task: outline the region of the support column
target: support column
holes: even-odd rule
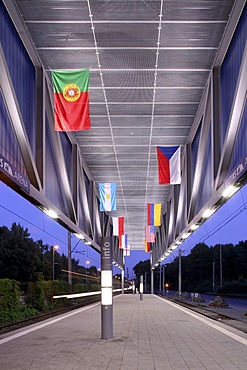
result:
[[[122,269],[121,272],[121,282],[122,294],[124,294],[124,269]]]
[[[165,280],[165,269],[166,265],[164,263],[163,268],[163,285],[162,290],[164,295],[165,288],[166,290],[165,283],[166,285]]]
[[[140,300],[143,300],[143,275],[141,275],[140,278],[140,288],[139,286],[140,292]]]
[[[145,272],[145,277],[144,286],[144,290],[146,294],[147,292],[147,272]]]
[[[220,243],[220,249],[219,247],[220,253],[220,259],[219,257],[220,261],[220,290],[222,287],[223,278],[222,271],[222,246]]]
[[[162,275],[161,274],[162,268],[160,263],[159,279],[159,290],[161,294],[162,286]]]
[[[181,259],[182,251],[180,248],[178,252],[179,254],[179,293],[178,291],[179,295],[179,299],[180,301],[182,297],[181,294],[182,293],[181,290],[182,281],[181,268]]]
[[[134,296],[135,293],[135,281],[133,278],[132,283],[132,292]]]
[[[108,340],[113,338],[113,301],[112,278],[112,251],[113,245],[111,237],[102,237],[101,256],[101,339]]]
[[[212,289],[214,293],[215,290],[215,261],[213,261],[213,280]]]
[[[154,292],[154,272],[152,268],[151,270],[151,294],[155,293]]]
[[[72,270],[71,253],[71,233],[72,232],[68,231],[68,278],[69,290],[71,293],[72,289],[72,276],[71,272]]]

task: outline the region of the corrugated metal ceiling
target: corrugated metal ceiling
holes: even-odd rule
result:
[[[156,145],[185,145],[192,124],[233,5],[234,0],[181,0],[151,1],[145,0],[106,1],[90,0],[86,1],[38,0],[16,0],[15,2],[24,20],[44,67],[49,74],[51,69],[77,69],[90,68],[90,110],[92,131],[73,133],[78,143],[82,154],[96,182],[117,182],[117,211],[111,214],[117,216],[125,216],[125,231],[129,236],[129,241],[132,249],[143,249],[144,245],[147,203],[165,203],[170,186],[158,185],[158,176],[156,150]]]

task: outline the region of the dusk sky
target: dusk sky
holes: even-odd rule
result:
[[[13,222],[18,223],[25,228],[27,228],[34,241],[42,239],[44,244],[53,245],[59,245],[59,254],[63,253],[67,256],[67,230],[60,225],[23,198],[10,188],[0,181],[0,226],[6,226],[10,228]],[[220,243],[224,244],[229,243],[237,244],[239,241],[247,239],[247,185],[239,191],[206,222],[183,243],[180,247],[184,252],[185,256],[199,242],[204,242],[210,246]],[[80,259],[80,264],[86,266],[86,260],[90,261],[90,266],[100,267],[100,254],[96,252],[90,247],[84,244],[72,235],[72,250],[76,246],[75,250],[80,253],[73,252],[72,256],[76,259]],[[139,261],[149,259],[149,254],[142,251],[131,251],[131,257],[126,257],[125,264],[125,274],[127,274],[128,267],[129,278],[132,278],[132,269]],[[167,259],[162,263],[170,263],[177,255],[177,250]],[[114,273],[120,273],[120,270],[114,268]]]

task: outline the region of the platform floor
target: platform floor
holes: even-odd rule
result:
[[[136,370],[145,370],[158,369],[162,370],[177,369],[181,370],[190,369],[199,370],[203,369],[214,370],[222,369],[226,370],[247,369],[247,334],[202,316],[175,304],[153,295],[144,295],[142,302],[139,295],[126,294],[114,298],[114,339],[106,341],[100,339],[101,329],[100,304],[95,304],[20,330],[0,336],[0,370],[96,370]]]

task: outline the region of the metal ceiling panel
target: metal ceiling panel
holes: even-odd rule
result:
[[[153,88],[149,89],[143,89],[145,88],[140,89],[136,89],[132,88],[133,89],[107,89],[106,91],[106,95],[108,103],[118,102],[122,102],[123,100],[126,104],[127,102],[131,103],[138,102],[136,103],[147,102],[152,102],[153,94]]]
[[[185,127],[190,128],[192,124],[194,116],[192,115],[185,115],[181,114],[179,115],[170,115],[158,116],[154,116],[153,125],[154,129],[156,127],[162,127],[173,128],[171,127],[180,128]]]
[[[66,23],[46,22],[44,23],[28,23],[28,28],[30,33],[32,33],[32,37],[36,47],[39,49],[47,49],[55,47],[56,49],[58,46],[58,40],[59,42],[59,49],[66,49],[71,47],[75,48],[76,47],[81,49],[85,47],[94,47],[94,39],[92,34],[91,25],[90,23],[83,24],[79,23]]]
[[[82,49],[78,50],[74,49],[57,49],[53,48],[51,49],[41,49],[38,51],[41,59],[44,65],[46,70],[55,69],[62,70],[66,69],[70,70],[71,69],[75,69],[98,68],[98,64],[97,59],[95,54],[95,50],[91,49],[86,51]]]
[[[197,102],[175,102],[173,105],[171,101],[167,103],[166,102],[162,103],[159,103],[161,102],[155,104],[154,114],[157,115],[177,115],[181,114],[190,115],[195,115],[196,112],[198,107],[199,101]]]
[[[111,69],[146,69],[155,67],[156,57],[156,48],[151,49],[143,48],[139,49],[135,48],[118,49],[112,48],[114,49],[106,49],[100,50],[100,60],[102,68]]]
[[[182,23],[175,23],[171,24],[167,23],[162,25],[161,34],[161,40],[160,47],[186,47],[190,48],[197,47],[215,47],[217,48],[221,40],[222,35],[221,33],[222,23],[218,24],[218,23],[212,24],[213,27],[209,27],[209,24],[200,22],[194,23],[190,23],[186,21]]]
[[[217,49],[215,47],[209,48],[198,48],[196,47],[189,49],[185,45],[184,49],[181,48],[177,49],[159,50],[159,67],[170,69],[172,64],[174,69],[197,69],[199,65],[201,69],[211,69],[212,64],[216,54]]]
[[[134,104],[124,102],[121,104],[109,104],[109,111],[111,115],[117,115],[117,114],[125,116],[126,115],[132,115],[134,116],[140,114],[141,111],[142,115],[147,115],[151,117],[152,111],[152,102],[147,103],[147,104],[142,103],[144,104],[132,103]]]
[[[202,92],[204,91],[201,89],[190,88],[182,89],[184,88],[177,89],[179,88],[174,88],[172,89],[157,89],[156,92],[156,99],[157,103],[162,102],[196,102],[196,103],[201,100]]]
[[[182,88],[187,88],[191,87],[200,88],[204,89],[205,86],[208,78],[208,70],[202,71],[204,70],[183,70],[177,71],[171,70],[168,70],[164,71],[158,71],[157,76],[157,87],[163,87],[170,88],[172,87],[177,88],[175,87]]]
[[[141,71],[133,70],[118,71],[114,70],[109,72],[107,71],[103,71],[103,76],[105,87],[122,88],[126,88],[136,87],[134,88],[143,87],[153,87],[154,79],[154,71],[149,71],[145,70]]]
[[[134,137],[134,139],[141,135],[142,136],[149,136],[150,134],[150,128],[144,127],[144,128],[140,126],[141,127],[132,127],[128,126],[126,127],[121,127],[113,128],[113,133],[114,137],[123,137],[127,138],[129,137],[133,139]]]
[[[158,16],[160,11],[160,1],[148,1],[125,0],[124,2],[112,0],[110,1],[101,0],[103,1],[94,0],[90,1],[90,5],[91,11],[93,15],[94,21],[112,21],[110,20],[119,21],[151,21],[149,20],[156,21],[160,20]]]
[[[142,115],[131,116],[130,114],[124,115],[126,116],[112,115],[111,118],[111,123],[113,128],[116,127],[121,127],[138,128],[142,127],[143,128],[147,127],[150,128],[151,116],[144,116],[142,111],[141,111]]]
[[[45,0],[41,1],[33,0],[23,0],[15,2],[18,3],[18,7],[23,17],[26,22],[31,21],[52,21],[56,20],[63,21],[70,21],[70,22],[78,20],[88,21],[88,5],[86,0],[73,1],[73,5],[70,0],[54,0]]]
[[[157,40],[157,24],[155,23],[150,24],[148,28],[145,23],[141,24],[140,23],[138,29],[135,23],[130,24],[128,23],[122,23],[120,24],[116,23],[111,25],[111,31],[109,34],[109,23],[105,23],[95,23],[95,32],[99,49],[102,47],[108,48],[117,47],[117,48],[124,47],[145,47],[143,48],[151,47],[155,48]]]

